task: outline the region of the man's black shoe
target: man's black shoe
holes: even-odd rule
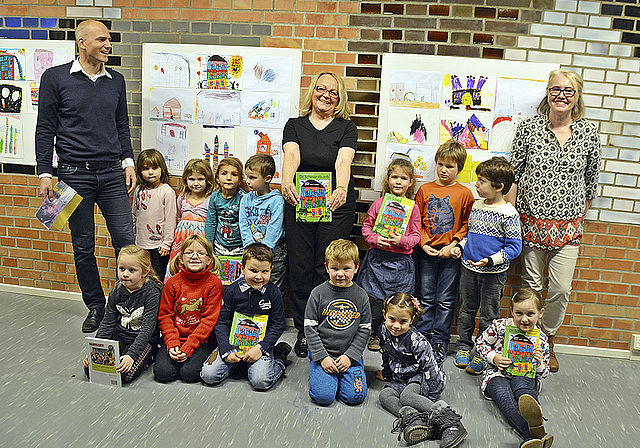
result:
[[[308,356],[308,350],[307,341],[305,337],[301,337],[303,338],[298,338],[296,343],[294,347],[294,350],[297,356],[301,358]]]
[[[104,316],[105,308],[101,307],[102,308],[95,308],[90,310],[87,316],[82,325],[82,332],[87,333],[91,333],[97,330],[99,325],[101,321]]]

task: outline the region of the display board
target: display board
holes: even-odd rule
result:
[[[458,174],[458,181],[472,188],[477,164],[495,155],[510,157],[511,143],[517,124],[526,117],[535,115],[537,106],[545,94],[549,72],[560,67],[554,64],[439,56],[397,54],[383,54],[376,162],[376,180],[374,188],[380,191],[388,162],[397,157],[409,158],[414,166],[418,184],[436,180],[434,155],[439,145],[453,138],[465,145],[468,155],[464,170]]]
[[[221,159],[227,156],[236,156],[244,162],[249,156],[258,152],[271,154],[276,161],[277,172],[273,182],[279,184],[282,159],[282,130],[287,120],[298,115],[302,52],[298,49],[290,49],[204,45],[174,45],[143,43],[142,92],[142,149],[157,148],[163,155],[172,174],[180,175],[187,161],[192,158],[202,158],[210,162],[214,170]]]
[[[35,165],[35,130],[39,92],[39,86],[41,75],[47,68],[69,62],[75,57],[75,41],[23,40],[1,39],[0,44],[0,162],[22,164]]]

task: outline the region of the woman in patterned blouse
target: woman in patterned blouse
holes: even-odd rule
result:
[[[585,105],[582,96],[583,80],[579,75],[569,69],[561,69],[550,72],[546,95],[538,106],[538,115],[525,120],[519,125],[514,138],[511,161],[515,168],[516,182],[509,196],[516,197],[516,207],[521,216],[523,236],[522,258],[524,267],[523,280],[528,287],[538,291],[543,290],[543,269],[547,266],[549,281],[544,317],[541,321],[542,330],[550,337],[550,371],[557,371],[559,367],[553,349],[553,339],[564,318],[571,290],[571,284],[583,231],[584,217],[593,200],[597,196],[601,143],[596,125],[584,119]]]

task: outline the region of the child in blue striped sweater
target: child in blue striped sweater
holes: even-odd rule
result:
[[[472,374],[481,374],[486,365],[484,360],[473,351],[474,344],[472,339],[475,328],[475,317],[480,309],[478,336],[499,316],[500,304],[510,262],[520,254],[522,246],[520,220],[519,215],[513,205],[505,201],[503,195],[509,191],[515,179],[514,167],[503,157],[494,157],[479,164],[476,169],[477,179],[475,186],[480,199],[475,202],[469,216],[467,236],[459,243],[463,252],[459,294],[461,301],[457,327],[459,336],[458,349],[454,364]]]

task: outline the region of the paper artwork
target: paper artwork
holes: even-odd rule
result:
[[[493,121],[491,131],[491,138],[489,144],[491,154],[504,156],[508,159],[510,159],[513,138],[518,125],[524,117],[503,115],[496,115]]]
[[[241,104],[241,96],[240,92],[228,90],[198,90],[196,93],[196,123],[220,126],[239,126],[241,122],[241,115],[242,111]]]
[[[25,68],[26,64],[25,49],[0,49],[0,80],[26,80],[26,75]]]
[[[24,146],[23,145],[23,136],[22,123],[20,115],[16,115],[0,114],[0,155],[10,157],[14,157],[18,158],[22,156]]]
[[[243,81],[245,90],[256,91],[266,91],[278,93],[288,92],[291,88],[292,76],[292,59],[283,57],[245,56],[245,71]]]
[[[12,83],[0,81],[0,113],[22,113],[23,97],[23,83]]]
[[[33,111],[37,111],[38,104],[39,100],[39,83],[37,82],[31,81],[29,84],[29,90],[31,102],[32,109]]]
[[[497,79],[495,112],[499,114],[512,115],[533,116],[537,114],[537,106],[546,94],[546,90],[547,82],[540,80],[534,80],[514,78],[507,78],[501,77]]]
[[[210,163],[212,169],[215,173],[221,160],[227,157],[231,157],[236,156],[235,145],[235,132],[233,128],[205,128],[203,131],[203,140],[204,152],[202,158]]]
[[[438,110],[420,109],[393,108],[389,115],[389,131],[387,137],[387,142],[414,145],[438,145],[439,137],[439,114]]]
[[[390,82],[390,106],[412,107],[428,109],[439,109],[442,96],[443,73],[415,71],[395,70],[391,71]]]
[[[149,115],[151,120],[172,121],[192,123],[195,115],[194,94],[193,90],[187,89],[177,89],[157,87],[150,88],[149,103]]]
[[[266,127],[283,128],[290,115],[290,94],[281,94],[254,92],[249,92],[245,91],[243,96],[242,109],[242,125],[248,127]]]
[[[194,64],[194,55],[185,55],[173,53],[153,52],[150,56],[150,63],[151,67],[150,74],[150,83],[152,87],[163,87],[186,88],[191,87],[191,70]]]
[[[477,198],[476,191],[474,185],[477,179],[477,176],[475,171],[477,166],[482,162],[491,158],[494,155],[487,151],[479,150],[467,149],[467,158],[463,170],[459,172],[457,179],[459,183],[464,184],[469,187],[476,197]]]
[[[444,78],[442,104],[443,108],[455,110],[472,110],[489,112],[493,110],[496,84],[495,77],[491,77],[480,75],[445,74]]]
[[[198,89],[235,90],[242,90],[242,80],[244,69],[244,63],[243,56],[239,55],[208,55],[200,54],[195,57],[196,67],[196,77],[197,81],[196,85]]]
[[[247,140],[247,157],[259,153],[270,154],[274,159],[276,167],[276,172],[271,183],[281,184],[282,154],[282,129],[260,128],[249,128]]]
[[[28,48],[25,50],[26,56],[26,80],[39,82],[43,72],[48,68],[69,62],[70,59],[67,54],[67,50],[58,48],[54,49],[36,48]]]
[[[399,158],[403,158],[410,161],[414,167],[414,176],[416,182],[429,182],[435,180],[435,154],[438,146],[412,146],[389,143],[386,146],[386,166],[393,160]]]
[[[186,125],[175,123],[157,123],[157,148],[163,155],[167,165],[170,170],[182,170],[188,160],[188,148],[187,129]]]
[[[457,113],[451,112],[442,115],[440,122],[440,137],[439,144],[442,144],[449,140],[453,139],[459,142],[468,149],[477,149],[488,150],[489,134],[489,128],[491,121],[491,116],[486,114],[479,114],[464,112]]]

